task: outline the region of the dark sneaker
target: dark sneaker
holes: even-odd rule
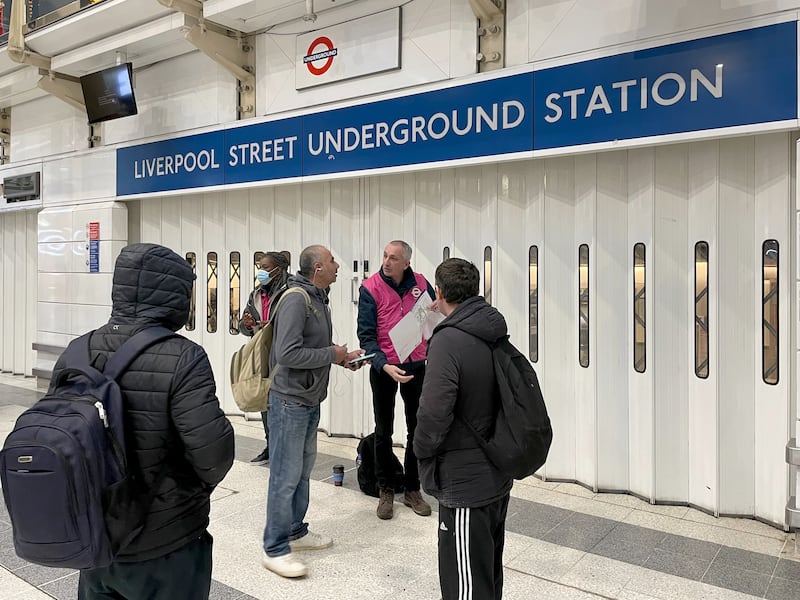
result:
[[[379,519],[386,520],[393,518],[393,513],[394,491],[390,489],[380,488],[380,497],[377,509],[377,515]]]
[[[269,462],[269,451],[267,447],[262,452],[250,461],[250,465],[258,466],[266,464]]]
[[[416,514],[422,516],[429,516],[431,513],[431,506],[423,499],[420,490],[414,491],[407,491],[404,493],[403,502],[406,506],[411,507]]]

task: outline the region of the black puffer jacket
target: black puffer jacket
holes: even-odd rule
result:
[[[143,532],[115,559],[120,562],[135,562],[162,556],[181,547],[204,532],[209,522],[210,493],[230,469],[234,455],[234,434],[230,423],[221,410],[215,392],[214,377],[205,351],[192,341],[177,335],[152,346],[136,358],[120,379],[125,405],[126,440],[130,466],[148,489],[160,478]],[[133,244],[124,248],[116,261],[112,293],[113,308],[110,322],[95,331],[90,342],[93,365],[102,370],[109,356],[133,334],[149,326],[160,325],[176,330],[186,323],[189,312],[190,295],[194,274],[187,262],[168,248],[152,244]],[[64,365],[61,357],[54,368],[53,382]]]
[[[511,490],[512,480],[494,467],[489,461],[473,433],[455,416],[459,415],[468,422],[485,438],[492,430],[499,400],[496,388],[491,350],[486,342],[494,342],[507,334],[507,326],[504,317],[482,298],[476,296],[463,302],[435,328],[429,342],[427,367],[417,417],[417,426],[414,437],[414,451],[419,460],[420,480],[424,490],[438,499],[441,504],[451,508],[484,506],[501,498]]]

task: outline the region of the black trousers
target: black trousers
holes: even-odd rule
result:
[[[267,449],[269,445],[269,434],[268,415],[268,411],[262,411],[261,414],[262,421],[265,434],[266,445]]]
[[[504,529],[510,494],[503,498],[481,508],[450,508],[439,505],[439,521],[438,552],[440,585],[443,600],[502,600],[503,572],[502,559],[504,543]]]
[[[133,563],[113,563],[106,568],[80,571],[78,600],[205,600],[209,598],[212,568],[212,553],[213,537],[206,531],[201,536],[175,551],[159,558]]]
[[[418,491],[420,487],[417,459],[413,450],[413,438],[417,423],[417,413],[425,372],[424,365],[411,372],[414,376],[408,383],[399,384],[386,373],[370,368],[370,382],[373,394],[373,403],[375,422],[375,469],[378,486],[382,488],[391,487],[393,480],[392,441],[395,401],[398,385],[404,403],[407,432],[404,466],[404,486],[407,491]]]

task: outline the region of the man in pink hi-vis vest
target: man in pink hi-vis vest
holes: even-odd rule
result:
[[[417,422],[416,417],[424,378],[427,342],[424,340],[401,362],[388,333],[414,306],[422,294],[427,294],[432,303],[435,297],[433,289],[423,275],[414,272],[410,267],[411,247],[404,241],[396,240],[389,243],[384,250],[381,269],[365,280],[360,290],[358,321],[358,336],[361,347],[368,353],[376,353],[371,360],[370,376],[375,420],[375,469],[379,490],[378,519],[392,519],[395,489],[402,485],[404,492],[403,503],[420,516],[431,515],[431,507],[421,496],[417,459],[413,451],[413,438]],[[395,400],[398,385],[405,408],[407,435],[403,481],[394,481],[392,440]]]

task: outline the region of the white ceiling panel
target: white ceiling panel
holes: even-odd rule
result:
[[[0,77],[0,108],[11,106],[32,100],[45,95],[45,92],[38,88],[37,84],[41,77],[36,69],[32,67],[24,67],[4,76]]]
[[[288,27],[286,34],[303,33],[405,4],[408,0],[314,0],[314,11],[317,16],[316,22],[308,22],[303,20],[306,10],[306,0],[204,0],[204,17],[229,28],[247,32],[252,32],[284,25]]]
[[[143,25],[86,45],[53,57],[52,62],[53,70],[75,76],[81,76],[114,65],[116,61],[116,51],[126,52],[126,60],[133,63],[135,69],[196,50],[193,46],[185,40],[185,33],[196,21],[180,13],[173,13]]]
[[[8,54],[6,45],[3,45],[0,49],[0,75],[3,75],[22,68],[24,66],[11,60]]]
[[[126,31],[164,16],[171,15],[173,11],[163,6],[156,0],[111,0],[54,23],[27,35],[25,39],[28,46],[33,50],[45,56],[52,57],[120,32]]]

